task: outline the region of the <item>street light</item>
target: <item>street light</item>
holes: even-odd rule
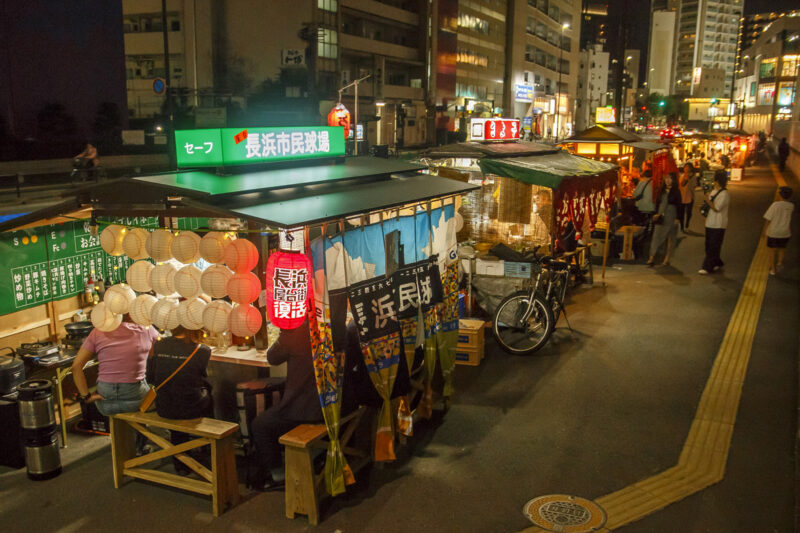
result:
[[[559,133],[559,129],[562,123],[561,118],[560,94],[563,65],[563,41],[564,31],[570,28],[570,23],[563,23],[561,30],[561,40],[559,44],[560,48],[560,54],[558,68],[558,81],[556,107],[556,129],[555,142],[558,143]]]

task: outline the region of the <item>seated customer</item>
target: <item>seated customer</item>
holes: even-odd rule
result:
[[[82,345],[72,365],[72,371],[79,398],[86,403],[95,402],[100,413],[107,416],[119,413],[136,411],[149,388],[145,376],[147,359],[153,343],[158,337],[157,331],[152,327],[146,327],[136,324],[125,314],[122,323],[114,330],[107,333],[94,328]],[[98,361],[98,372],[97,393],[90,394],[83,368],[95,354]]]
[[[287,362],[285,390],[280,402],[261,413],[253,420],[251,428],[252,438],[256,451],[258,467],[254,480],[254,487],[260,490],[269,490],[283,486],[283,476],[280,437],[298,425],[306,423],[323,423],[323,417],[316,385],[311,346],[308,319],[301,326],[290,330],[282,330],[277,340],[268,350],[267,359],[270,365],[279,365]]]
[[[200,343],[200,332],[188,330],[180,326],[172,330],[172,337],[162,338],[153,345],[152,356],[147,363],[147,380],[155,386],[164,385],[158,390],[155,402],[156,411],[159,416],[172,419],[191,419],[203,417],[213,417],[213,402],[211,394],[211,386],[207,379],[207,367],[211,354],[211,348]],[[208,445],[188,451],[195,459],[207,463],[209,452]],[[191,435],[176,431],[170,431],[170,441],[175,445],[190,441]],[[188,474],[191,470],[178,460],[172,458],[177,473]]]

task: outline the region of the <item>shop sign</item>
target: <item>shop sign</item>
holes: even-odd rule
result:
[[[265,128],[248,128],[244,129],[224,128],[188,130],[175,130],[175,136],[177,163],[179,167],[225,166],[343,156],[345,152],[344,131],[342,127],[316,126],[317,127]]]
[[[597,124],[612,123],[616,123],[616,108],[610,107],[597,107],[595,113],[595,121]]]
[[[470,124],[470,139],[476,141],[494,141],[515,140],[520,138],[520,125],[518,119],[473,118]]]
[[[532,85],[520,84],[515,84],[515,101],[520,102],[533,102],[534,93],[534,89]]]

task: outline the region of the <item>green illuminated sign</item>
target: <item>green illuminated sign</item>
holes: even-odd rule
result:
[[[175,134],[177,162],[179,167],[193,167],[224,166],[344,156],[345,152],[344,132],[342,127],[316,126],[317,127],[270,128],[177,130]]]

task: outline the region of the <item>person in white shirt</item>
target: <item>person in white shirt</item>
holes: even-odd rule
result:
[[[791,198],[793,190],[789,187],[783,186],[779,188],[778,193],[781,199],[772,203],[764,215],[766,221],[762,235],[766,238],[766,244],[770,251],[769,259],[770,261],[770,275],[776,275],[776,255],[777,257],[777,268],[779,269],[783,267],[786,246],[791,235],[790,228],[791,217],[794,210],[794,204],[788,201]]]
[[[720,269],[724,264],[720,257],[721,248],[728,221],[729,193],[726,188],[727,180],[727,173],[723,170],[718,170],[714,176],[714,187],[711,192],[705,194],[704,203],[710,207],[705,224],[705,257],[701,269],[697,272],[702,275],[712,273]]]

